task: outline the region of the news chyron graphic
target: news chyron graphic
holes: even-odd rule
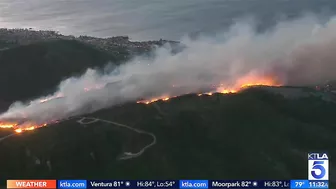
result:
[[[329,162],[327,153],[308,153],[308,180],[313,181],[319,180],[320,181],[328,181],[329,179]]]
[[[57,185],[56,184],[56,180],[7,180],[7,189],[14,189],[25,188],[23,189],[29,188],[33,188],[38,189],[42,188],[55,189]]]

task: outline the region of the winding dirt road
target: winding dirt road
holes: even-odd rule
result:
[[[13,133],[13,134],[8,135],[1,138],[0,139],[0,143],[6,139],[16,134],[17,133]]]
[[[135,158],[140,156],[149,148],[156,144],[156,136],[152,133],[142,130],[131,127],[126,125],[111,121],[93,117],[80,117],[80,120],[77,121],[79,124],[86,125],[94,123],[98,121],[99,121],[115,125],[116,126],[125,128],[137,133],[141,134],[145,134],[152,137],[152,142],[145,146],[140,150],[139,151],[134,153],[132,152],[124,152],[121,156],[116,159],[121,160],[125,160]],[[89,119],[92,121],[85,122],[84,123],[85,119]]]
[[[142,134],[148,135],[148,136],[152,137],[152,142],[143,147],[142,149],[137,152],[123,152],[118,158],[117,156],[117,160],[125,160],[135,158],[140,156],[149,148],[155,145],[156,143],[156,136],[152,133],[142,130],[138,129],[119,123],[111,121],[93,117],[72,117],[74,118],[70,118],[59,121],[59,123],[65,121],[71,120],[74,119],[78,119],[76,122],[86,127],[86,126],[100,121],[100,122],[104,122],[109,124],[113,124],[115,126],[122,127],[130,130],[137,133]],[[16,135],[18,133],[14,133],[1,138],[0,139],[0,143],[9,138]]]

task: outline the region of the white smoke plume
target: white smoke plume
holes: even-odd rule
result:
[[[267,32],[259,33],[255,32],[253,22],[238,22],[225,32],[219,33],[214,37],[203,37],[193,40],[185,38],[180,41],[188,47],[181,52],[173,55],[168,47],[158,48],[155,54],[155,58],[150,59],[142,57],[138,57],[127,63],[120,66],[110,73],[102,75],[97,71],[90,69],[80,77],[67,79],[61,82],[58,91],[48,97],[43,97],[26,104],[18,102],[13,104],[5,114],[0,115],[0,119],[25,118],[41,122],[56,119],[62,119],[71,116],[78,115],[130,101],[135,101],[141,98],[166,95],[179,95],[192,92],[197,92],[214,84],[222,84],[226,86],[232,86],[242,77],[247,75],[262,76],[272,74],[281,84],[300,85],[309,85],[329,79],[334,79],[336,75],[336,19],[332,18],[326,23],[320,24],[319,19],[312,15],[308,15],[293,21],[281,22]],[[40,103],[41,99],[61,97],[44,103]]]

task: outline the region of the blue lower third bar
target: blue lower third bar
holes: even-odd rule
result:
[[[300,189],[298,188],[304,189],[309,188],[309,181],[307,180],[291,180],[290,183],[290,188],[293,189]]]
[[[180,189],[185,188],[195,188],[204,189],[208,189],[208,180],[180,180]]]
[[[87,188],[87,184],[86,180],[59,180],[57,181],[57,185],[58,187],[56,188],[65,189],[70,189],[74,188],[79,189],[85,189]]]

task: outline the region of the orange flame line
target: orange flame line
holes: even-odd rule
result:
[[[247,76],[244,78],[240,79],[234,87],[230,87],[226,88],[222,87],[224,86],[223,84],[219,84],[216,90],[212,92],[197,94],[197,96],[207,95],[210,96],[214,94],[214,92],[223,94],[227,94],[236,93],[239,91],[240,91],[245,88],[255,86],[282,86],[276,82],[273,78],[257,78],[254,76]],[[149,104],[160,100],[165,101],[166,101],[177,96],[172,97],[168,97],[166,96],[164,97],[158,97],[153,99],[138,101],[136,102],[139,103]]]

